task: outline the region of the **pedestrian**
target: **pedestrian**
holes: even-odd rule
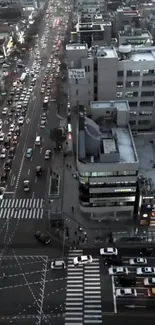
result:
[[[80,225],[78,228],[78,231],[82,232],[82,227]]]
[[[79,236],[79,241],[81,241],[81,236]]]
[[[3,274],[3,278],[6,278],[6,274],[4,272]]]
[[[75,233],[75,237],[77,235],[77,231],[75,231],[74,235]]]
[[[70,166],[70,170],[72,168],[71,164]]]
[[[72,208],[72,212],[74,212],[74,206],[72,206],[71,210]]]
[[[67,169],[68,168],[68,164],[66,164]]]

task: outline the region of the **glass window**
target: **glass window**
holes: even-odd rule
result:
[[[124,73],[124,71],[118,71],[117,74],[118,77],[123,77]]]

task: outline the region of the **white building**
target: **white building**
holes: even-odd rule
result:
[[[87,45],[71,44],[66,46],[68,63],[69,81],[70,101],[72,106],[84,105],[89,114],[90,101],[114,100],[119,99],[124,100],[128,100],[130,109],[129,119],[132,129],[137,130],[149,130],[155,126],[155,47],[145,48],[132,48],[131,45],[121,46],[117,49],[112,47],[100,47],[98,46],[88,49]]]
[[[81,211],[85,213],[90,213],[93,219],[101,219],[105,220],[114,219],[133,219],[136,196],[136,191],[139,163],[130,127],[128,124],[129,120],[129,107],[127,101],[100,101],[90,103],[91,118],[88,118],[83,107],[79,107],[79,120],[77,134],[77,168],[79,175],[79,202]]]

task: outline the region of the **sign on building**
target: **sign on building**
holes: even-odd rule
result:
[[[69,69],[69,79],[81,79],[85,78],[85,70],[83,69]]]

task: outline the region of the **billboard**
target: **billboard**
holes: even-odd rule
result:
[[[69,69],[69,79],[81,79],[85,78],[85,70],[83,69]]]

